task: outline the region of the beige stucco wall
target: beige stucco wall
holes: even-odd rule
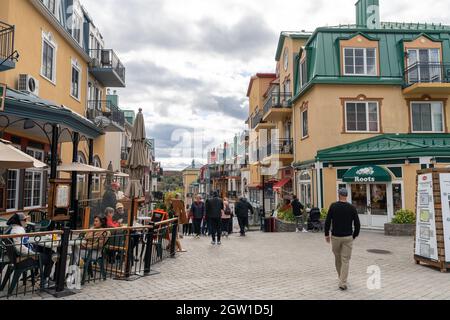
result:
[[[296,139],[296,148],[295,161],[306,161],[314,159],[318,151],[324,149],[369,138],[384,133],[408,133],[410,129],[409,107],[406,98],[410,99],[414,98],[421,99],[419,96],[413,97],[405,97],[400,86],[392,86],[324,85],[315,85],[307,94],[300,99],[296,101],[294,106],[296,115],[293,122],[297,133],[301,133],[300,113],[303,103],[308,103],[309,138],[304,140]],[[382,98],[380,111],[381,127],[382,131],[379,133],[347,133],[343,132],[344,126],[344,109],[340,98],[355,98],[361,95],[366,96],[368,100],[378,98]],[[449,96],[437,95],[433,95],[432,99],[445,98]],[[446,124],[450,121],[449,113],[447,111],[446,116]]]

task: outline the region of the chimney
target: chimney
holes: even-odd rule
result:
[[[379,6],[379,0],[359,0],[356,4],[356,24],[358,28],[379,29],[381,28],[381,24]]]

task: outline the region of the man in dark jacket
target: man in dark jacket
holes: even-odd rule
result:
[[[195,238],[199,240],[201,233],[201,224],[205,216],[205,204],[203,203],[200,195],[197,195],[196,198],[195,202],[192,204],[190,212],[193,218],[193,222]]]
[[[325,225],[325,235],[327,243],[332,243],[332,249],[335,256],[335,263],[340,282],[338,287],[343,291],[347,290],[347,282],[349,270],[349,265],[352,253],[353,245],[353,241],[359,236],[360,230],[360,220],[356,209],[354,206],[347,202],[348,192],[346,189],[339,189],[339,202],[332,204],[329,210]],[[332,237],[330,237],[330,227],[332,230]]]
[[[302,224],[302,230],[304,223],[302,217],[304,206],[299,200],[295,194],[293,197],[293,200],[291,204],[293,209],[293,213],[296,219],[296,232],[300,232],[300,224]]]
[[[249,211],[252,215],[253,213],[253,208],[249,202],[244,198],[241,198],[237,204],[235,206],[235,213],[238,219],[240,230],[241,236],[245,236],[245,228],[248,224],[248,219]]]
[[[205,205],[206,209],[206,217],[208,220],[208,224],[209,224],[212,237],[212,245],[221,245],[221,232],[222,234],[221,226],[221,222],[222,210],[224,209],[224,205],[222,199],[220,199],[217,192],[214,192],[212,199],[207,200]],[[216,240],[216,234],[217,236],[217,243]]]

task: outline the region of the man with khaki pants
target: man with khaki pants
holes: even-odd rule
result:
[[[325,235],[327,243],[331,242],[333,251],[335,258],[336,269],[339,277],[339,288],[344,291],[348,289],[347,282],[349,271],[350,261],[352,253],[353,241],[359,236],[360,230],[360,223],[357,211],[354,206],[347,202],[348,192],[346,189],[339,189],[339,201],[331,205],[328,214],[325,225]],[[332,237],[330,237],[330,227],[332,231]]]

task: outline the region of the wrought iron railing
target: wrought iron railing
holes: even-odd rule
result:
[[[123,82],[125,82],[125,68],[116,54],[113,50],[109,49],[90,49],[90,55],[92,59],[90,66],[92,68],[105,68],[112,69],[116,72]]]
[[[123,127],[125,124],[125,119],[124,112],[110,101],[106,100],[88,100],[87,119],[94,121],[98,117],[102,116],[107,118]]]
[[[276,108],[291,108],[292,106],[291,99],[293,94],[289,93],[285,93],[275,92],[274,93],[270,93],[265,102],[264,109],[264,114],[267,114],[271,109]]]
[[[10,25],[3,22],[0,22],[0,63],[1,63],[5,60],[11,58],[14,52],[15,27]]]
[[[261,123],[263,118],[263,114],[260,112],[259,112],[254,116],[252,117],[251,121],[252,129],[255,129],[257,125]]]
[[[434,63],[425,63],[419,62],[414,64],[407,68],[405,72],[405,85],[408,86],[412,85],[416,83],[450,83],[450,64]]]

